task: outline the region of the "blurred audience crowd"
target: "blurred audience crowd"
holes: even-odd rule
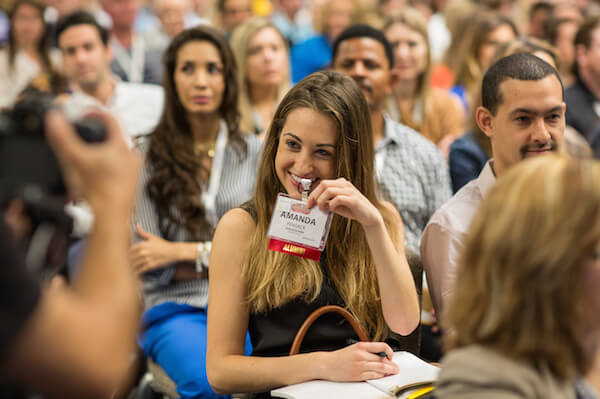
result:
[[[127,249],[132,268],[141,281],[138,366],[157,379],[165,372],[173,393],[184,398],[223,397],[235,392],[258,391],[277,386],[281,380],[227,383],[227,373],[245,369],[226,353],[252,354],[272,326],[257,326],[253,309],[271,312],[272,291],[257,305],[250,302],[263,294],[247,293],[248,305],[239,313],[250,324],[249,333],[235,324],[235,349],[209,345],[222,331],[206,324],[232,322],[207,316],[208,305],[214,313],[234,308],[209,288],[209,264],[219,221],[241,205],[258,225],[266,223],[256,187],[276,186],[285,191],[286,183],[270,175],[262,154],[277,168],[288,121],[297,122],[294,99],[325,120],[306,114],[302,132],[286,149],[300,149],[322,130],[326,138],[331,120],[341,120],[336,133],[349,142],[367,140],[370,154],[351,155],[356,149],[333,155],[315,151],[315,164],[331,157],[337,161],[335,174],[353,187],[366,190],[347,169],[357,160],[373,163],[356,174],[374,178],[379,211],[391,233],[382,241],[400,239],[402,269],[414,284],[396,286],[414,291],[420,304],[416,310],[381,287],[365,293],[374,275],[393,278],[380,270],[380,258],[368,252],[384,248],[356,238],[354,230],[372,220],[363,215],[346,216],[361,223],[336,230],[329,240],[347,240],[361,249],[343,263],[374,267],[361,283],[335,270],[318,275],[344,306],[351,296],[378,294],[376,315],[387,323],[391,301],[420,312],[420,324],[406,333],[413,341],[393,341],[392,349],[409,350],[431,362],[439,362],[445,353],[437,398],[495,397],[473,387],[514,383],[511,373],[530,376],[538,396],[526,394],[513,397],[600,398],[600,356],[593,356],[600,341],[598,314],[570,319],[549,314],[578,311],[581,306],[599,310],[598,287],[578,286],[590,281],[600,285],[599,273],[581,269],[589,260],[589,246],[597,245],[592,259],[598,269],[598,223],[584,224],[598,214],[599,173],[595,158],[600,158],[600,0],[2,0],[0,4],[0,109],[7,112],[28,93],[51,93],[70,121],[79,120],[92,108],[114,117],[128,148],[142,157],[141,176],[131,222],[131,246]],[[65,207],[74,220],[67,277],[75,280],[98,215],[88,202],[74,196]],[[348,82],[338,74],[351,78],[362,94],[345,107],[305,94],[320,90],[317,75],[331,96]],[[265,290],[247,271],[262,272],[252,265],[233,269],[245,278],[231,278],[234,288],[249,286]],[[568,295],[565,279],[589,296],[543,304],[543,297]],[[368,135],[345,126],[343,115],[356,111]],[[516,165],[533,153],[561,153],[530,167]],[[553,222],[553,208],[566,223],[549,232],[540,227],[543,217]],[[552,346],[559,339],[555,352],[518,337],[521,332]],[[534,259],[519,245],[541,232],[528,250],[542,255]],[[396,333],[390,328],[373,336],[390,343]],[[223,267],[222,231],[214,262]],[[309,300],[308,286],[287,296]],[[258,238],[246,239],[253,262]],[[227,287],[222,271],[214,278],[221,290]],[[520,381],[514,389],[527,393],[527,382]],[[511,372],[497,376],[493,365]],[[577,247],[574,237],[591,240]],[[579,211],[569,217],[564,205]],[[365,316],[365,310],[357,306],[355,315]],[[321,264],[334,262],[324,253]],[[395,217],[384,210],[391,203]],[[527,311],[527,321],[515,315]],[[545,190],[546,198],[534,197]]]

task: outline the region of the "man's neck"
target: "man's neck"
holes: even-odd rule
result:
[[[132,27],[122,27],[118,28],[113,28],[113,34],[117,40],[123,47],[127,49],[131,48],[133,40],[133,31]]]
[[[590,72],[580,67],[578,73],[580,79],[584,84],[589,91],[593,94],[596,100],[600,100],[600,80],[596,79]]]
[[[383,114],[381,110],[371,110],[370,115],[371,113],[371,118],[373,133],[374,146],[376,146],[379,141],[384,138],[384,129],[385,127]]]
[[[114,93],[116,83],[112,76],[108,73],[106,78],[103,79],[97,84],[93,86],[79,85],[80,89],[86,94],[98,100],[103,105],[107,106]]]

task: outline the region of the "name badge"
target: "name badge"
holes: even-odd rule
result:
[[[268,231],[270,239],[268,249],[318,261],[325,245],[329,231],[332,216],[331,212],[324,212],[315,207],[308,209],[305,202],[279,193]]]

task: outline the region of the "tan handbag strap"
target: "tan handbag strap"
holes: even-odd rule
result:
[[[352,314],[342,307],[335,305],[327,305],[318,308],[308,316],[299,329],[295,337],[290,350],[289,355],[293,355],[298,354],[305,335],[312,324],[321,316],[327,313],[331,313],[332,312],[337,313],[345,318],[350,324],[361,341],[369,341],[368,337],[356,318]]]

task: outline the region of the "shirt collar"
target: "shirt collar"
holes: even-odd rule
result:
[[[383,115],[384,119],[383,124],[383,138],[378,142],[376,147],[376,151],[386,146],[390,143],[398,144],[399,138],[396,129],[394,129],[395,121],[391,119],[385,112]]]
[[[489,159],[486,163],[483,169],[479,175],[477,179],[477,185],[483,198],[485,197],[496,181],[496,178],[492,168],[493,163],[493,159]]]

